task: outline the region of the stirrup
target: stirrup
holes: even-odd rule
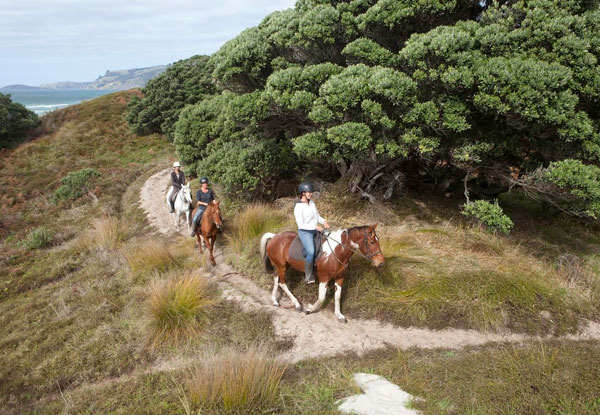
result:
[[[305,282],[308,284],[313,284],[315,283],[315,279],[314,274],[309,274],[311,275],[305,276]]]

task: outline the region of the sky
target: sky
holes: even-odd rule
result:
[[[293,7],[296,0],[42,0],[0,0],[0,87],[13,84],[38,85],[45,83],[63,81],[92,81],[109,70],[138,68],[170,63],[198,54],[212,54],[224,43],[245,29],[256,25],[271,12]]]

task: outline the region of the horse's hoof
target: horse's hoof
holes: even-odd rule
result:
[[[300,313],[304,311],[303,310],[302,306],[296,306],[295,309],[295,311]]]
[[[343,317],[338,317],[338,321],[342,323],[346,324],[348,323],[348,319],[347,321],[346,317],[342,316]]]
[[[273,306],[278,307],[281,305],[277,302],[273,302]]]
[[[312,310],[310,308],[306,308],[304,311],[305,314],[307,315],[312,313]]]

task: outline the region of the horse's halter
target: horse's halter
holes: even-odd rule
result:
[[[366,228],[364,231],[364,238],[359,246],[359,250],[354,249],[350,246],[344,244],[340,241],[337,241],[329,236],[325,236],[327,240],[331,239],[332,241],[336,242],[341,246],[350,250],[372,261],[372,258],[376,255],[382,253],[381,249],[371,254],[370,247],[368,241],[368,236]],[[336,255],[334,250],[332,248],[332,252],[338,261],[345,267],[349,264],[343,264],[340,259]],[[360,249],[362,244],[366,245],[367,254],[364,254]],[[348,238],[350,238],[348,230],[346,230]]]

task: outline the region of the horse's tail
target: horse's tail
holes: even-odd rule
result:
[[[273,272],[274,268],[272,264],[270,259],[266,253],[266,247],[269,241],[276,234],[270,233],[266,233],[261,237],[260,248],[260,253],[264,268],[266,272]]]

